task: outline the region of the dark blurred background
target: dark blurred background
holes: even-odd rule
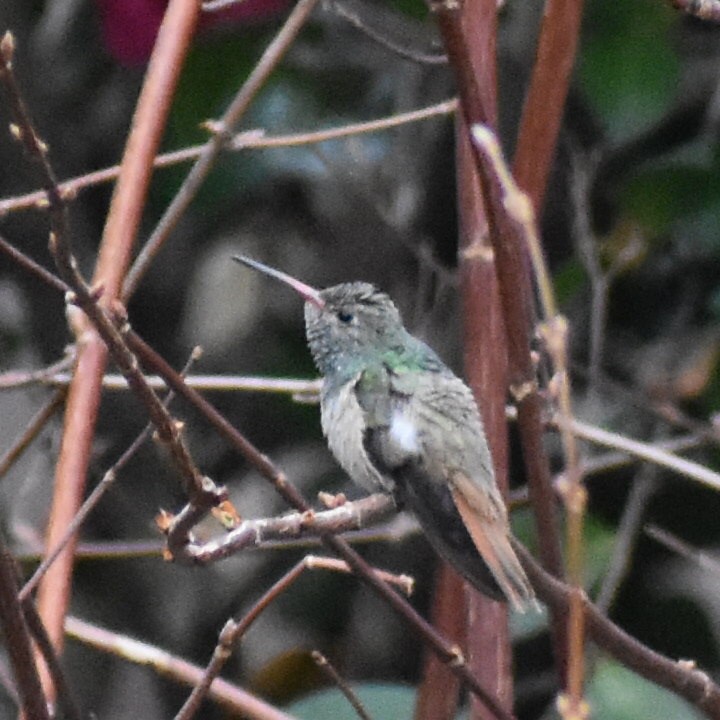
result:
[[[720,302],[720,182],[718,167],[720,29],[686,18],[659,0],[588,1],[579,58],[542,223],[543,239],[562,305],[571,322],[576,407],[581,419],[651,442],[711,430],[720,391],[718,365]],[[457,242],[452,119],[441,117],[387,131],[323,144],[225,154],[129,305],[133,327],[177,367],[198,343],[205,351],[196,372],[313,377],[298,299],[229,262],[232,253],[250,254],[320,287],[353,278],[376,282],[396,299],[409,326],[461,372],[455,267]],[[603,597],[613,618],[644,642],[673,657],[694,658],[709,672],[717,671],[720,624],[720,573],[670,551],[642,529],[649,523],[714,556],[720,539],[719,494],[666,472],[627,464],[588,475],[587,575],[590,593]],[[17,37],[16,71],[60,179],[117,164],[164,2],[153,0],[48,3],[5,0],[0,7],[0,32],[9,27]],[[228,677],[279,703],[292,702],[321,683],[307,652],[318,647],[354,682],[391,684],[404,708],[412,700],[399,686],[417,682],[421,647],[399,620],[353,579],[314,571],[263,614],[229,665]],[[403,112],[453,97],[448,67],[403,59],[355,28],[329,6],[319,8],[238,129],[262,128],[269,134],[304,131]],[[73,613],[204,664],[227,616],[247,608],[304,550],[253,551],[202,571],[166,564],[159,557],[80,560],[75,577]],[[286,0],[248,0],[238,8],[205,21],[182,74],[163,149],[183,148],[207,138],[199,123],[220,115],[287,14]],[[210,399],[312,498],[320,489],[353,493],[325,448],[316,406],[295,403],[285,396],[215,393]],[[40,368],[58,359],[69,339],[61,298],[2,260],[0,264],[0,370]],[[175,511],[184,503],[178,482],[156,448],[147,445],[122,475],[82,532],[86,542],[159,540],[152,520],[159,506]],[[70,641],[66,654],[71,677],[99,718],[170,717],[185,694],[150,671],[95,654]],[[36,550],[46,519],[60,429],[57,420],[0,484],[0,523],[18,553]],[[286,509],[270,488],[180,402],[175,412],[188,422],[188,444],[202,470],[227,487],[243,517],[270,516]],[[501,11],[500,64],[501,132],[509,154],[512,150],[542,7],[509,0]],[[687,707],[601,656],[591,655],[588,680],[597,718],[650,718],[661,702],[667,717],[695,717]],[[527,718],[552,714],[554,679],[542,617],[516,622],[519,708]],[[392,41],[420,53],[440,52],[432,21],[421,1],[364,2],[345,5]],[[93,470],[95,483],[145,423],[132,397],[109,391],[104,398]],[[417,607],[427,609],[435,558],[422,538],[413,534],[402,542],[367,545],[363,554],[381,567],[417,576]],[[112,188],[106,184],[83,191],[71,206],[72,243],[84,269],[91,272]],[[48,267],[47,217],[33,209],[0,216],[0,233]],[[49,391],[33,388],[0,393],[0,451],[7,447]],[[37,189],[33,168],[7,133],[0,138],[0,198]],[[182,181],[186,165],[156,172],[139,240],[145,240]],[[717,445],[705,442],[691,457],[718,469]],[[516,532],[532,543],[528,511],[517,511]],[[13,706],[0,691],[0,715],[9,717]],[[618,526],[636,527],[618,547]],[[523,485],[519,461],[513,486]],[[9,122],[1,102],[0,125]]]

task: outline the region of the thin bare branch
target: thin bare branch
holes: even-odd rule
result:
[[[387,34],[387,28],[379,29],[377,25],[371,24],[370,19],[361,16],[358,5],[354,8],[345,0],[328,0],[327,7],[344,19],[380,46],[401,57],[420,64],[431,65],[446,65],[449,61],[444,53],[430,53],[422,52],[401,44]],[[368,11],[377,13],[377,9],[368,4]],[[387,18],[383,17],[381,21],[387,22]]]
[[[349,685],[324,655],[318,651],[313,651],[311,657],[317,665],[330,680],[334,684],[335,684],[348,701],[357,715],[362,720],[373,720],[358,697]]]
[[[66,206],[57,186],[56,177],[48,156],[48,148],[35,129],[15,77],[13,68],[14,38],[8,31],[0,42],[0,80],[4,86],[14,120],[11,129],[12,136],[23,144],[31,161],[37,166],[49,211],[51,237],[65,237],[67,228]],[[66,556],[64,566],[59,570],[58,580],[53,589],[53,607],[48,611],[47,593],[41,594],[38,607],[51,644],[57,649],[62,646],[62,636],[58,626],[68,601],[69,589],[70,558]],[[24,713],[30,718],[47,716],[49,708],[54,706],[57,689],[48,666],[43,664],[41,654],[34,653],[38,664],[32,663],[32,670],[22,681],[20,695],[27,703],[25,683],[30,683],[34,697],[33,704],[41,703],[44,711],[39,715],[28,706]],[[59,509],[65,508],[69,498],[73,498],[72,487],[82,482],[74,473],[68,493],[68,483],[56,483],[50,527],[53,528],[53,521],[62,522],[58,515]],[[25,652],[22,637],[27,631],[23,617],[14,633],[18,636],[9,640],[9,645],[17,641],[19,645],[18,652]],[[29,259],[17,258],[27,270],[42,276],[44,280],[49,279],[49,274]],[[16,584],[14,580],[6,591],[16,593]],[[8,611],[17,603],[19,608],[19,601],[16,597]],[[34,687],[39,678],[39,687]],[[7,252],[13,248],[3,248]]]
[[[30,160],[34,162],[39,170],[46,208],[49,208],[51,225],[56,234],[64,232],[66,222],[64,201],[58,188],[56,176],[48,156],[49,150],[47,145],[40,137],[35,128],[14,74],[14,61],[15,41],[13,35],[8,30],[0,41],[0,82],[3,84],[14,121],[10,127],[12,137],[23,145]]]
[[[65,622],[65,630],[69,637],[105,653],[111,653],[129,662],[152,667],[163,676],[192,687],[200,681],[203,675],[203,669],[157,647],[124,635],[113,632],[68,615]],[[294,720],[294,718],[235,685],[218,677],[210,687],[209,697],[235,715],[246,717],[252,720]]]
[[[256,149],[281,148],[313,144],[369,133],[381,132],[407,124],[454,113],[457,106],[457,100],[450,99],[423,108],[373,120],[313,131],[278,135],[268,135],[262,130],[248,130],[233,135],[223,147],[224,151],[240,151]],[[67,200],[73,199],[84,189],[116,180],[121,167],[117,165],[67,180],[58,185],[63,198]],[[43,207],[47,199],[43,190],[0,200],[0,217],[10,212]],[[155,156],[153,165],[157,168],[169,167],[199,158],[207,145],[203,144]]]
[[[21,604],[17,596],[17,571],[13,557],[5,546],[4,540],[0,534],[0,625],[3,631],[5,645],[13,670],[23,710],[28,718],[40,720],[49,720],[48,706],[41,684],[34,658],[29,634]]]
[[[264,593],[243,617],[238,620],[232,618],[226,623],[219,636],[217,646],[201,680],[195,687],[185,703],[175,717],[175,720],[190,720],[198,711],[212,684],[233,652],[234,647],[264,610],[301,577],[305,570],[322,569],[334,571],[347,572],[350,568],[344,563],[338,563],[328,559],[306,556],[277,581]],[[389,574],[383,573],[377,577],[387,578]]]
[[[626,501],[622,516],[615,535],[613,552],[599,592],[596,599],[596,605],[601,612],[608,614],[616,595],[632,564],[636,544],[641,531],[643,518],[648,505],[658,487],[657,468],[651,465],[644,465],[637,473]]]
[[[606,430],[574,418],[569,426],[576,437],[624,452],[677,473],[687,478],[700,483],[716,491],[720,491],[720,475],[706,467],[690,460],[679,457],[657,445],[635,440],[623,435]]]
[[[65,398],[65,392],[63,388],[55,391],[49,399],[31,419],[21,435],[11,446],[0,459],[0,480],[12,466],[37,436],[47,423],[62,406]]]
[[[638,462],[639,458],[637,456],[622,452],[615,452],[611,451],[583,459],[583,472],[584,476],[600,474],[627,466]],[[699,448],[705,444],[718,441],[708,432],[701,432],[682,435],[653,442],[653,447],[675,454]]]
[[[70,720],[81,720],[84,716],[75,700],[56,649],[53,645],[31,597],[21,601],[26,623],[32,635],[35,644],[46,665],[58,698],[58,703],[63,712],[63,716]]]
[[[62,280],[52,273],[41,266],[29,257],[16,249],[13,245],[0,236],[0,251],[6,255],[17,265],[30,274],[35,276],[42,282],[56,290],[65,293],[70,288]],[[44,195],[44,191],[40,194]]]
[[[279,517],[243,520],[240,525],[218,539],[202,543],[191,541],[182,546],[174,557],[179,561],[191,562],[204,565],[230,556],[241,550],[258,547],[273,541],[285,541],[309,537],[319,537],[326,533],[335,534],[362,529],[368,526],[368,517],[372,518],[373,523],[397,511],[392,498],[385,494],[375,494],[353,502],[347,502],[333,509],[322,511],[308,511],[286,514]]]
[[[104,475],[102,479],[81,505],[72,521],[67,527],[55,546],[47,550],[42,561],[31,577],[24,585],[19,595],[21,600],[29,599],[43,576],[67,544],[74,536],[104,495],[113,484],[119,473],[135,455],[150,435],[155,425],[150,421],[120,457]],[[167,408],[172,401],[174,393],[170,391],[162,404]],[[194,351],[183,371],[183,375],[197,357]]]
[[[175,717],[175,720],[190,720],[198,711],[213,682],[218,676],[222,668],[233,652],[233,647],[268,606],[297,580],[308,567],[303,559],[267,590],[253,606],[240,620],[231,619],[227,621],[219,636],[217,645],[211,660],[206,668],[201,681],[195,686],[191,694]]]
[[[711,554],[690,545],[671,533],[653,524],[647,524],[644,529],[646,535],[662,545],[672,552],[696,565],[703,570],[720,577],[720,558],[715,554]]]
[[[308,402],[319,396],[321,381],[317,379],[305,379],[226,375],[191,375],[185,378],[186,385],[199,391],[216,392],[254,392],[288,394]],[[18,384],[26,384],[33,382],[64,387],[70,382],[71,376],[65,373],[43,374],[28,373],[24,375],[18,372],[13,373]],[[127,380],[121,374],[106,374],[103,379],[103,388],[112,391],[123,391],[129,389]],[[168,387],[159,375],[145,375],[146,382],[155,391]],[[5,385],[0,374],[0,387],[15,387],[9,383]]]
[[[267,48],[222,117],[215,125],[217,131],[204,147],[202,153],[188,174],[180,188],[137,257],[125,280],[122,296],[125,301],[133,294],[152,261],[189,206],[211,170],[234,128],[250,106],[258,92],[287,51],[320,0],[299,0],[281,29]]]
[[[587,497],[587,493],[582,483],[582,468],[575,435],[571,428],[573,417],[567,346],[568,327],[566,319],[559,315],[549,272],[545,262],[538,232],[533,203],[529,197],[518,188],[503,158],[499,143],[491,129],[485,125],[475,124],[471,129],[473,140],[481,162],[487,166],[497,205],[506,215],[506,230],[524,245],[531,259],[539,296],[542,321],[540,330],[553,363],[558,409],[557,418],[564,454],[565,468],[562,480],[558,487],[566,508],[567,546],[567,577],[575,589],[571,596],[568,620],[568,666],[566,695],[560,698],[560,713],[567,718],[583,718],[590,712],[583,696],[584,664],[584,616],[582,608],[583,568],[583,526]]]
[[[235,5],[241,4],[248,0],[205,0],[201,5],[201,11],[210,13],[220,11]]]

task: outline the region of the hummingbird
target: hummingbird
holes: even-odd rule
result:
[[[509,601],[520,612],[534,600],[534,591],[511,545],[507,511],[495,479],[492,460],[478,408],[469,387],[446,366],[435,351],[405,328],[398,310],[389,296],[367,282],[347,282],[319,290],[285,273],[242,255],[232,259],[287,284],[303,298],[307,341],[316,366],[323,378],[320,399],[322,429],[332,453],[350,478],[370,492],[391,493],[397,506],[412,511],[433,548],[476,588],[494,600]]]

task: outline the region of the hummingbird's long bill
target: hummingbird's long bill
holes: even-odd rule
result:
[[[294,289],[305,301],[313,304],[322,309],[326,305],[318,290],[283,272],[252,259],[246,256],[236,255],[232,259],[253,269],[263,273],[280,281]]]

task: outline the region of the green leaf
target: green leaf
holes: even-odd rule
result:
[[[669,691],[642,678],[621,665],[609,660],[601,660],[597,665],[587,690],[587,698],[591,704],[592,716],[606,720],[659,720],[659,718],[671,718],[675,720],[696,720],[703,717],[687,703]]]
[[[653,0],[631,0],[619,3],[597,0],[589,5],[584,25],[583,52],[580,57],[580,71],[581,83],[591,102],[603,117],[611,135],[617,138],[636,133],[639,127],[653,121],[668,104],[676,90],[679,72],[678,60],[668,40],[669,32],[677,17],[669,3],[660,3]]]
[[[415,701],[415,689],[407,685],[377,684],[369,684],[359,685],[353,684],[352,688],[373,720],[410,720],[413,716]],[[288,706],[286,710],[301,720],[357,720],[357,715],[343,694],[336,688],[330,688],[310,695],[303,699]]]
[[[587,287],[588,282],[586,273],[582,265],[574,257],[566,262],[554,272],[553,283],[556,296],[560,305],[563,306],[571,301],[582,290]]]
[[[720,193],[720,184],[717,168],[686,165],[654,167],[639,172],[628,184],[623,195],[623,211],[642,224],[649,232],[660,233],[667,232],[671,223],[711,211],[717,214],[719,208],[717,199]]]
[[[601,582],[607,571],[613,551],[616,537],[615,539],[615,530],[591,515],[587,515],[585,522],[584,540],[585,544],[584,556],[585,560],[585,584],[588,589]]]

